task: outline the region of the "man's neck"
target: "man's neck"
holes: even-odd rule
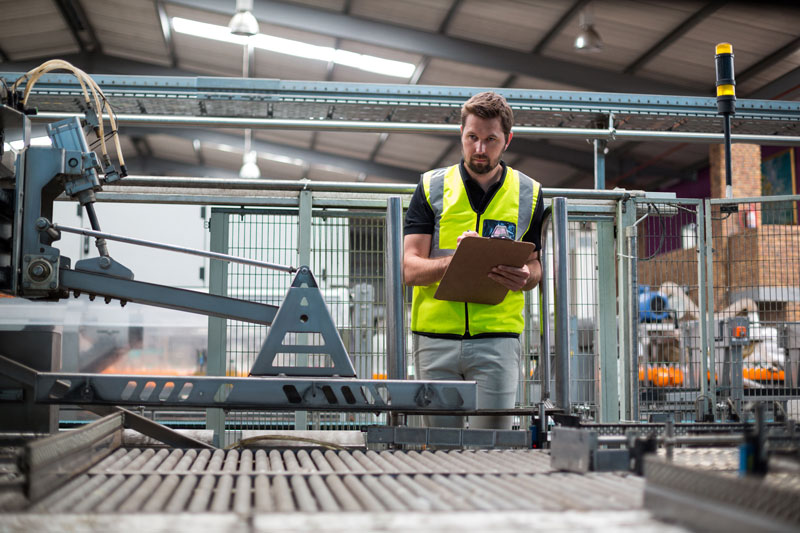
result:
[[[480,174],[474,173],[465,163],[464,167],[471,178],[477,182],[485,192],[495,183],[500,180],[503,172],[503,166],[499,163],[492,172],[485,174]]]

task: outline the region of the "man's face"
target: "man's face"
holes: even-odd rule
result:
[[[508,145],[503,132],[500,118],[486,119],[473,115],[468,115],[464,124],[461,137],[463,157],[467,168],[475,174],[486,175],[490,174],[497,168],[503,153]],[[509,143],[511,138],[509,133]]]

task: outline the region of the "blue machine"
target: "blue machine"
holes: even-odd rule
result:
[[[662,322],[670,317],[669,308],[669,301],[667,296],[657,291],[651,291],[649,286],[639,286],[639,322]]]

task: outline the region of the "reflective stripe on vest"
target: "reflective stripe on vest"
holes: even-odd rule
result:
[[[434,214],[434,231],[431,242],[430,257],[440,257],[454,254],[458,237],[465,231],[475,231],[487,237],[494,226],[500,225],[513,234],[514,240],[521,240],[530,227],[540,189],[539,183],[508,166],[502,186],[497,191],[483,213],[478,214],[471,207],[458,165],[430,171],[423,175],[423,185],[426,198]],[[524,328],[524,294],[520,291],[514,292],[510,291],[502,302],[496,305],[474,304],[438,300],[433,297],[439,282],[426,286],[414,287],[412,307],[412,331],[427,333],[462,335],[477,335],[487,333],[521,333]]]

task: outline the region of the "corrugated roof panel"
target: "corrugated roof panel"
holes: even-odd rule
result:
[[[356,181],[358,177],[357,174],[330,167],[312,166],[309,171],[308,176],[309,179],[315,181]]]
[[[524,2],[509,0],[497,0],[493,2],[487,2],[480,0],[465,0],[455,14],[446,31],[448,35],[455,37],[523,51],[531,51],[538,42],[557,21],[569,7],[569,3],[538,0]]]
[[[428,170],[431,166],[448,147],[450,142],[446,139],[427,135],[399,134],[397,135],[390,135],[376,157],[377,162],[393,165],[404,168],[422,171]]]
[[[197,158],[191,140],[168,135],[158,134],[145,136],[153,153],[153,157],[173,160],[193,164],[197,164]]]
[[[332,81],[368,83],[407,83],[410,76],[399,77],[386,75],[337,64],[333,70]],[[419,55],[352,41],[344,40],[339,43],[340,49],[355,53],[374,56],[384,59],[409,63],[416,65],[422,59]]]
[[[257,130],[253,131],[254,138],[270,142],[278,143],[300,148],[309,148],[314,131],[301,131]]]
[[[302,178],[305,172],[305,168],[297,165],[271,160],[272,159],[259,158],[258,162],[258,166],[261,171],[262,178],[269,179],[298,180]]]
[[[350,157],[368,159],[380,137],[379,133],[337,132],[318,132],[316,140],[315,149],[321,152],[325,152]]]
[[[41,57],[65,55],[77,52],[79,48],[60,13],[54,3],[49,0],[31,0],[27,2],[4,1],[0,10],[0,46],[12,61]]]
[[[540,182],[545,187],[552,187],[554,184],[562,181],[575,173],[575,169],[567,164],[560,163],[531,157],[524,157],[513,165],[514,168],[526,174]]]
[[[712,90],[715,80],[714,57],[716,44],[722,42],[732,42],[734,49],[736,70],[740,72],[759,61],[777,49],[780,43],[788,42],[797,37],[797,28],[800,24],[800,10],[793,10],[791,14],[783,12],[768,4],[764,4],[761,14],[742,4],[732,4],[721,9],[690,31],[678,41],[654,59],[642,70],[642,74],[657,79],[681,79],[695,83],[707,83]],[[765,20],[773,21],[776,26],[766,33],[761,27],[766,24]],[[786,25],[793,26],[794,30],[787,30]]]
[[[424,71],[419,84],[463,86],[482,87],[499,87],[508,76],[506,72],[440,59],[432,59]]]
[[[255,66],[252,77],[275,78],[287,80],[319,80],[324,79],[327,71],[327,63],[323,61],[303,58],[259,49],[255,49]],[[239,62],[241,67],[241,55]],[[241,75],[241,69],[238,74]]]
[[[290,3],[298,4],[321,8],[330,11],[335,11],[342,12],[348,0],[284,0]]]
[[[563,90],[582,90],[582,88],[580,87],[563,84],[550,80],[525,76],[517,76],[514,80],[510,87],[513,88],[562,91]]]
[[[83,6],[105,53],[114,50],[114,55],[163,64],[169,62],[169,54],[162,32],[155,3],[148,0],[83,0]]]
[[[241,77],[242,73],[242,65],[243,47],[237,44],[215,41],[183,34],[174,34],[178,66],[185,69],[208,74]]]
[[[394,0],[353,0],[351,4],[350,13],[355,16],[406,26],[421,30],[436,32],[447,14],[451,6],[457,0],[405,0],[401,2]]]
[[[699,9],[703,4],[690,2],[648,3],[615,0],[591,2],[595,28],[603,40],[604,46],[600,52],[583,52],[574,48],[574,42],[580,31],[580,14],[576,15],[553,40],[543,53],[547,56],[557,58],[567,61],[620,71],[633,62],[694,12],[695,8]]]
[[[766,69],[743,82],[737,81],[737,93],[741,98],[757,90],[800,66],[800,49],[789,56],[781,60],[778,64]],[[795,94],[794,99],[800,98],[800,94]],[[786,96],[792,98],[791,94]],[[784,97],[779,98],[784,99]]]

